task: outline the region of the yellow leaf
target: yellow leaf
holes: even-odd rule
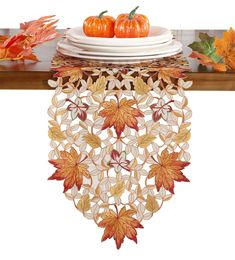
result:
[[[107,79],[103,76],[99,78],[96,81],[96,82],[89,86],[89,90],[91,90],[93,94],[102,94],[104,91],[106,87],[107,81]]]
[[[77,204],[77,206],[78,210],[84,213],[85,212],[89,210],[90,208],[90,201],[89,194],[87,194],[83,196],[82,197]]]
[[[137,94],[142,95],[147,94],[150,90],[151,89],[150,86],[149,86],[144,82],[142,78],[138,77],[137,76],[134,80],[133,85],[134,83],[134,88]]]
[[[90,134],[88,134],[85,136],[83,138],[87,144],[88,144],[93,148],[99,148],[101,145],[101,141],[99,137],[95,135],[88,133]]]
[[[54,141],[62,142],[62,141],[66,139],[66,138],[63,132],[61,131],[59,126],[52,126],[54,127],[50,127],[48,131],[48,135],[50,139],[51,138]]]
[[[116,196],[121,197],[121,196],[125,190],[125,188],[124,181],[119,181],[119,182],[112,187],[111,187],[110,191],[112,196]]]
[[[145,206],[147,210],[153,213],[154,213],[159,210],[159,205],[157,201],[154,196],[148,195],[147,196],[147,201]]]
[[[189,140],[191,136],[190,130],[183,126],[182,125],[179,129],[179,131],[174,138],[175,143],[178,144],[189,141]]]
[[[145,135],[138,137],[137,140],[139,147],[144,148],[145,148],[154,141],[156,137],[149,134],[145,134]]]

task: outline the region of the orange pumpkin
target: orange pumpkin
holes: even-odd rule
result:
[[[108,11],[103,11],[97,16],[91,16],[85,19],[84,23],[83,24],[83,30],[86,36],[95,37],[101,37],[110,38],[114,37],[114,28],[115,20],[113,17],[109,16],[104,16],[104,14]]]
[[[150,26],[148,18],[144,15],[140,14],[136,14],[136,10],[140,7],[137,6],[136,8],[132,10],[129,14],[120,14],[117,18],[115,24],[114,31],[117,38],[130,38],[147,37],[149,33]]]

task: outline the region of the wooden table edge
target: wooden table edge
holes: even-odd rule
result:
[[[0,71],[0,89],[4,90],[19,90],[23,89],[27,90],[53,90],[49,87],[48,82],[49,79],[53,79],[53,72],[51,71]],[[188,90],[205,91],[235,91],[235,73],[222,73],[208,72],[204,73],[200,72],[186,72],[187,80],[193,80],[193,86]]]

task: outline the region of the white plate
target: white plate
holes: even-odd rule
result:
[[[104,61],[102,62],[117,64],[137,63],[141,61],[147,61],[175,55],[181,52],[182,50],[182,48],[178,49],[177,51],[164,54],[156,55],[143,56],[139,57],[140,56],[134,57],[110,57],[98,56],[86,55],[75,53],[71,51],[65,50],[57,46],[57,51],[64,55],[78,58],[82,59],[91,60]]]
[[[112,38],[92,37],[87,37],[84,33],[82,27],[78,27],[70,29],[66,32],[66,37],[76,42],[84,44],[89,44],[97,46],[140,46],[153,44],[158,43],[162,43],[168,41],[172,39],[172,35],[171,31],[163,27],[151,26],[149,35],[148,37],[136,38],[115,38],[117,37]]]
[[[158,48],[160,48],[163,46],[168,45],[171,43],[172,39],[163,43],[158,44],[160,43],[144,46],[146,45],[140,46],[98,46],[86,44],[78,43],[68,38],[66,40],[73,45],[87,51],[102,52],[107,52],[107,51],[115,53],[114,52],[120,53],[120,49],[123,52],[146,51]]]
[[[115,52],[114,53],[109,51],[98,52],[86,51],[79,48],[70,44],[67,40],[63,40],[59,42],[58,43],[58,47],[66,51],[70,51],[74,53],[85,55],[99,56],[106,57],[119,57],[117,58],[124,57],[133,57],[146,56],[162,54],[174,52],[182,48],[182,44],[179,42],[175,40],[173,40],[170,44],[157,48],[146,51],[140,51],[142,52],[137,51],[129,52],[121,52],[122,47],[119,47],[120,51],[119,53]]]

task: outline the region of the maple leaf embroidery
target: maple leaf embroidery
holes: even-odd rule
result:
[[[111,128],[113,126],[116,132],[118,138],[120,137],[122,132],[123,132],[126,125],[131,128],[136,129],[134,130],[138,131],[137,121],[136,117],[144,117],[144,114],[138,109],[132,107],[136,102],[137,101],[131,99],[127,100],[126,98],[121,99],[119,103],[119,101],[117,97],[117,102],[113,99],[109,100],[111,101],[106,101],[102,103],[102,107],[105,108],[99,112],[99,116],[105,117],[104,125],[103,123],[102,130],[103,130],[107,128]]]
[[[83,103],[81,99],[78,96],[75,101],[75,102],[69,99],[65,99],[72,104],[68,105],[67,110],[71,111],[71,117],[73,120],[78,117],[81,121],[85,121],[87,117],[87,113],[86,112],[89,107],[86,103]]]
[[[136,212],[135,210],[131,209],[126,210],[126,209],[125,205],[120,211],[121,212],[114,212],[114,211],[110,209],[101,215],[102,221],[98,223],[98,227],[105,228],[104,233],[102,237],[102,242],[109,238],[109,239],[113,237],[116,243],[117,250],[118,249],[119,249],[124,240],[125,237],[127,237],[131,240],[133,240],[136,244],[137,242],[137,233],[136,228],[143,228],[143,227],[138,220],[132,217]]]
[[[155,103],[150,106],[151,110],[152,108],[153,113],[152,115],[153,121],[157,122],[158,121],[162,118],[166,121],[168,117],[168,113],[172,111],[172,107],[168,104],[174,101],[172,100],[168,101],[170,102],[164,103],[166,102],[162,99],[159,99],[158,103]]]
[[[126,152],[124,151],[120,153],[118,151],[114,150],[112,150],[111,155],[111,161],[109,163],[110,166],[113,167],[114,167],[116,173],[120,172],[122,168],[128,171],[130,171],[129,165],[130,161],[128,160],[126,160]]]
[[[73,148],[71,148],[70,152],[64,151],[60,151],[60,159],[56,159],[50,160],[48,161],[55,166],[57,169],[53,175],[47,179],[50,180],[64,180],[64,192],[65,192],[69,189],[70,189],[75,185],[77,186],[78,190],[80,190],[83,183],[83,179],[84,175],[87,178],[91,178],[91,177],[88,171],[88,165],[82,163],[86,158],[86,157],[82,159],[82,155],[80,154],[78,155],[77,151]]]
[[[182,170],[191,163],[187,162],[185,162],[178,160],[177,161],[178,155],[178,153],[176,152],[169,153],[167,149],[166,149],[162,151],[161,155],[158,155],[158,161],[154,160],[157,163],[150,166],[151,169],[148,176],[146,177],[149,179],[155,177],[155,184],[158,192],[162,186],[167,190],[174,194],[174,181],[178,181],[179,182],[183,181],[185,182],[189,182],[189,181],[183,174],[181,170]]]

